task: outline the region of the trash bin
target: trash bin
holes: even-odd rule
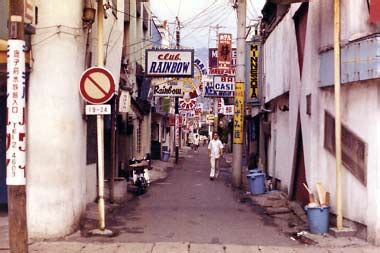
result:
[[[324,206],[326,207],[305,207],[306,213],[307,211],[307,216],[309,227],[310,232],[313,234],[321,234],[328,233],[329,227],[329,211],[330,207],[328,206]]]
[[[257,168],[255,169],[253,169],[249,170],[249,174],[262,173],[262,170],[261,170]]]
[[[170,156],[170,152],[166,151],[162,151],[162,161],[168,162],[167,161],[169,160]]]
[[[265,191],[265,174],[263,173],[252,173],[247,176],[249,180],[250,190],[251,194],[256,195],[263,194]]]

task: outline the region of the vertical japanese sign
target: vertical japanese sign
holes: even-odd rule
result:
[[[176,114],[175,117],[175,146],[178,147],[179,147],[180,133],[180,123],[179,114]]]
[[[7,112],[6,151],[7,185],[26,185],[26,179],[25,170],[26,168],[26,134],[25,111],[25,98],[26,100],[25,87],[26,76],[25,67],[25,42],[21,40],[8,40],[8,47],[7,70],[8,74],[7,83]]]
[[[231,67],[232,53],[232,34],[227,34],[221,33],[223,34],[219,34],[218,47],[218,68],[227,69]]]
[[[259,45],[254,43],[252,44],[248,44],[248,53],[249,55],[247,65],[247,74],[248,76],[246,81],[248,82],[247,93],[247,102],[253,102],[258,100],[259,94],[258,88],[259,86],[259,75],[258,77],[259,71]]]
[[[244,82],[236,82],[235,91],[235,103],[234,110],[235,108],[234,115],[233,136],[233,143],[236,144],[243,144],[244,124]]]

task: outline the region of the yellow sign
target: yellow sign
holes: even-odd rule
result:
[[[235,91],[235,107],[234,105],[235,110],[234,114],[233,137],[233,143],[236,144],[243,144],[244,128],[244,82],[236,82]]]
[[[259,53],[259,45],[255,44],[251,44],[250,47],[250,55],[249,60],[250,58],[249,67],[250,65],[249,72],[249,80],[248,100],[257,99],[258,99],[258,81]]]

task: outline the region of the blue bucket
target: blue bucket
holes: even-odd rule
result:
[[[251,174],[248,174],[251,176],[249,177],[250,183],[250,188],[251,194],[256,195],[257,195],[265,193],[265,174],[263,173],[255,173]]]
[[[309,227],[310,232],[313,234],[321,234],[328,233],[329,227],[329,212],[330,206],[325,206],[327,207],[306,207],[308,221]]]
[[[167,161],[169,160],[170,156],[170,152],[166,151],[162,151],[162,161],[168,162]]]

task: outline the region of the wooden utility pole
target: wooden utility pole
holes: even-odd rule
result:
[[[234,129],[233,132],[233,153],[232,176],[232,183],[234,187],[241,187],[241,182],[242,166],[241,166],[243,150],[244,136],[244,124],[245,102],[244,96],[245,96],[244,88],[245,76],[245,45],[246,13],[246,0],[237,0],[237,17],[238,21],[237,28],[237,59],[236,74],[235,101]]]
[[[18,49],[8,51],[13,55],[8,55],[7,70],[10,75],[7,80],[7,105],[9,113],[7,127],[7,137],[9,137],[7,151],[7,174],[8,196],[9,241],[10,253],[28,253],[28,247],[27,223],[26,208],[26,179],[25,175],[26,159],[26,149],[20,146],[20,137],[26,145],[26,129],[25,116],[25,106],[26,96],[19,95],[23,88],[25,93],[25,51],[24,30],[24,0],[13,0],[9,1],[8,48],[13,48],[13,44],[18,44]],[[15,148],[20,149],[24,149],[24,152],[18,152]],[[24,170],[20,175],[20,169]],[[16,102],[18,106],[13,107]],[[17,117],[21,114],[21,119]],[[20,122],[25,122],[20,126]],[[18,81],[15,84],[16,77]],[[20,78],[20,74],[24,76]],[[15,142],[17,146],[13,146]],[[17,63],[13,62],[15,59]]]
[[[340,0],[335,0],[334,3],[334,72],[335,82],[334,86],[335,98],[335,127],[336,159],[336,185],[337,217],[337,229],[342,231],[343,225],[342,202],[342,193],[341,166],[342,162],[341,147],[341,120],[340,97],[341,74],[340,63],[341,65],[340,53]]]

